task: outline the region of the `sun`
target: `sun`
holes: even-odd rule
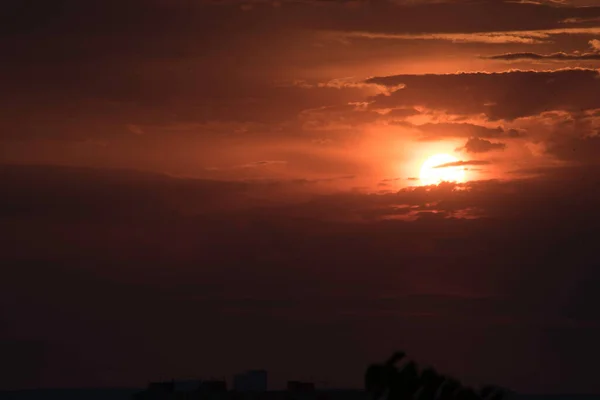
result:
[[[464,168],[458,165],[443,167],[439,167],[446,164],[459,162],[458,159],[448,154],[437,154],[428,158],[422,165],[419,177],[422,185],[436,185],[442,182],[464,182],[465,178]]]

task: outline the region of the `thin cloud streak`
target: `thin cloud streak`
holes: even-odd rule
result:
[[[323,34],[335,37],[341,37],[349,39],[356,38],[391,40],[433,40],[448,41],[456,43],[515,44],[538,44],[552,42],[553,36],[562,35],[595,35],[600,34],[600,27],[587,27],[583,28],[560,28],[540,30],[501,31],[487,32],[461,33],[429,33],[425,34],[415,33],[391,33],[360,31],[355,31],[344,32],[342,31],[326,32]]]
[[[572,54],[561,52],[549,54],[541,54],[529,52],[524,52],[522,53],[509,53],[491,56],[486,56],[481,58],[492,60],[505,60],[509,61],[516,60],[524,60],[528,59],[533,60],[551,60],[566,61],[589,60],[600,60],[600,53],[594,53]]]
[[[471,166],[488,165],[492,163],[490,161],[482,160],[469,160],[465,161],[459,161],[446,163],[438,165],[432,168],[445,168],[461,166]]]

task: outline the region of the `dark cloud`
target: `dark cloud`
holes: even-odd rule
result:
[[[520,130],[512,128],[508,130],[508,136],[511,138],[515,138],[522,137],[526,134],[521,130]]]
[[[419,111],[414,109],[415,108],[397,108],[399,109],[394,109],[385,114],[385,118],[386,117],[392,120],[393,120],[397,118],[400,119],[417,115],[421,114],[420,113]]]
[[[402,180],[402,178],[390,178],[382,180],[382,182],[392,182],[400,180]]]
[[[574,68],[551,71],[510,71],[502,73],[463,73],[439,75],[405,75],[369,78],[366,82],[388,85],[406,84],[405,88],[397,91],[390,96],[375,96],[372,107],[407,107],[419,105],[430,108],[443,110],[460,115],[485,114],[490,121],[502,119],[511,120],[522,117],[535,115],[548,110],[580,110],[600,108],[600,99],[596,94],[600,87],[598,70]]]
[[[472,137],[495,138],[499,138],[508,136],[504,129],[500,126],[493,128],[483,126],[470,123],[459,123],[427,123],[419,125],[409,124],[407,125],[422,133],[420,140],[437,140],[450,137]]]
[[[486,57],[484,58],[495,60],[521,60],[525,59],[538,60],[557,60],[561,61],[584,60],[600,60],[600,53],[589,53],[573,54],[569,54],[562,52],[555,53],[549,54],[540,54],[529,52],[524,52],[522,53],[510,53]]]
[[[563,160],[577,160],[575,161],[595,164],[598,159],[598,154],[600,154],[600,139],[598,136],[590,137],[564,137],[556,136],[548,142],[548,152]]]
[[[465,144],[461,149],[471,153],[483,153],[498,150],[503,150],[507,147],[505,143],[496,142],[492,142],[488,140],[483,139],[474,137],[475,138],[469,138]]]
[[[270,165],[285,164],[286,162],[287,161],[269,160],[270,161],[266,160],[262,161],[258,161],[243,165],[243,167],[247,167],[250,168],[263,166]]]
[[[439,165],[438,165],[433,168],[443,168],[460,166],[481,165],[487,165],[491,163],[490,161],[482,160],[469,160],[467,161],[459,161],[446,163]]]
[[[397,2],[387,1],[363,3],[363,7],[345,10],[343,17],[339,18],[335,28],[344,31],[359,31],[364,36],[371,34],[401,34],[419,33],[421,37],[426,38],[427,34],[448,33],[459,37],[461,33],[496,32],[496,36],[501,36],[503,31],[524,31],[565,28],[563,21],[570,18],[592,18],[600,15],[600,8],[596,7],[581,8],[565,6],[557,7],[547,4],[534,4],[530,2],[516,2],[487,0],[475,2],[450,1],[446,2]],[[516,14],[523,15],[518,20],[510,17]],[[521,36],[532,36],[521,32]],[[362,18],[358,18],[358,13],[362,13]],[[364,9],[368,9],[370,13],[366,14]],[[331,30],[331,24],[326,27]]]
[[[330,106],[308,109],[301,112],[298,117],[303,129],[308,130],[323,130],[350,129],[380,120],[383,117],[377,112],[366,108],[367,104],[348,104],[336,106]]]
[[[0,179],[15,190],[9,195],[5,196],[0,214],[4,216],[15,215],[36,215],[83,216],[89,212],[89,218],[102,220],[111,217],[132,220],[148,217],[165,218],[180,213],[206,213],[238,208],[257,207],[266,201],[288,199],[299,188],[310,188],[319,183],[354,179],[352,175],[336,176],[312,179],[307,178],[286,180],[262,179],[239,181],[228,181],[193,179],[176,179],[164,174],[153,173],[130,170],[102,170],[90,168],[31,166],[11,166],[3,165],[0,169]],[[44,193],[53,190],[61,194],[38,204],[38,198]]]
[[[233,170],[243,168],[241,169],[252,168],[257,168],[275,165],[283,165],[287,164],[287,161],[279,160],[264,160],[260,161],[257,161],[244,164],[227,167],[208,167],[205,169],[214,171],[225,170]]]
[[[600,132],[600,111],[596,110],[565,112],[545,112],[527,119],[539,129],[544,131],[544,134],[540,137],[545,148],[545,152],[561,160],[587,164],[596,164],[598,159],[597,154],[598,149],[597,144],[597,139]]]

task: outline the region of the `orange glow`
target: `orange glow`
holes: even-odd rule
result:
[[[422,165],[419,177],[422,185],[435,185],[445,181],[448,182],[465,182],[465,174],[463,166],[456,166],[438,167],[446,164],[459,162],[457,158],[448,154],[437,154],[428,158]]]

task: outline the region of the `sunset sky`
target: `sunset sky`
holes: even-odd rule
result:
[[[525,392],[600,392],[598,369],[600,326],[600,246],[600,0],[2,0],[0,10],[0,355],[9,373],[0,376],[0,388],[136,386],[151,380],[196,376],[227,376],[246,368],[267,368],[275,386],[289,379],[316,379],[337,386],[360,386],[366,363],[383,359],[395,348],[471,384],[492,382]]]

